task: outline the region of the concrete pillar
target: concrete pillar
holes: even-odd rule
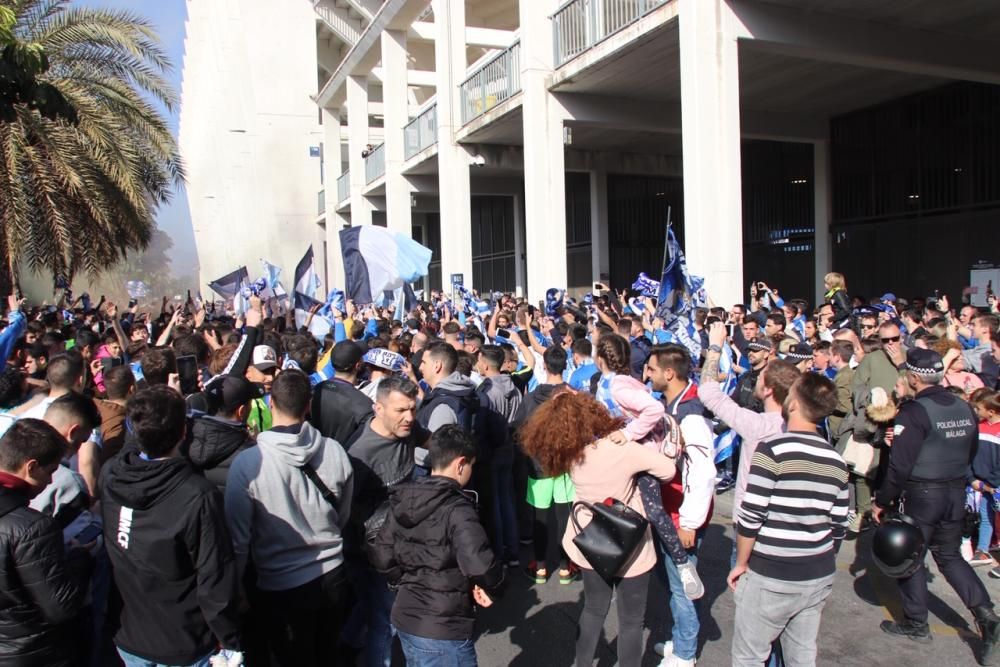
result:
[[[816,304],[821,304],[824,299],[823,276],[832,270],[832,241],[830,231],[830,224],[832,207],[829,154],[829,140],[813,142],[814,160],[813,176],[814,200],[814,216],[815,238],[814,242],[815,264],[815,274]]]
[[[369,142],[368,133],[368,99],[367,78],[362,75],[350,75],[346,80],[348,120],[348,138],[349,154],[348,158],[351,189],[350,199],[351,225],[370,225],[372,221],[370,205],[362,193],[366,184],[364,159],[361,154]]]
[[[339,241],[339,231],[347,221],[346,217],[336,211],[338,203],[337,182],[342,173],[340,109],[323,109],[323,131],[324,135],[323,154],[324,187],[325,191],[326,225],[327,272],[324,283],[328,286],[342,286],[344,279],[343,264]]]
[[[607,190],[607,173],[602,169],[590,172],[591,235],[592,243],[592,282],[603,281],[602,275],[610,276],[609,232]]]
[[[558,7],[554,0],[537,0],[519,3],[521,50],[520,60],[523,107],[523,122],[527,281],[527,296],[532,303],[544,298],[547,288],[566,289],[568,281],[566,247],[565,176],[563,134],[564,108],[547,89],[546,79],[552,72],[554,55],[551,23],[548,19]]]
[[[526,263],[525,265],[526,254],[523,219],[523,204],[521,196],[515,195],[513,208],[514,212],[514,236],[515,258],[515,295],[519,297],[525,295],[526,277]]]
[[[735,18],[726,0],[680,0],[680,52],[685,235],[685,252],[690,273],[705,276],[707,292],[716,304],[741,303],[741,285],[743,281],[741,172],[738,59]]]
[[[385,30],[381,35],[381,44],[383,79],[385,182],[387,221],[387,228],[410,237],[411,233],[411,214],[410,187],[402,173],[405,153],[404,128],[408,121],[407,48],[406,32]]]
[[[442,273],[442,289],[450,291],[450,274],[463,273],[465,286],[472,286],[471,209],[471,192],[468,155],[464,148],[455,141],[455,133],[462,125],[458,84],[464,79],[466,70],[465,15],[464,0],[432,0],[436,32],[435,49],[437,104],[439,202]]]

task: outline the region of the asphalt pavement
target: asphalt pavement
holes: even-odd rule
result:
[[[891,637],[879,630],[879,623],[899,613],[899,597],[894,581],[880,574],[869,562],[870,532],[865,532],[858,539],[846,541],[838,556],[835,585],[825,607],[818,643],[818,666],[845,666],[912,667],[924,665],[956,667],[975,664],[980,645],[971,615],[935,568],[930,557],[930,621],[934,640],[929,645]],[[490,609],[482,610],[477,625],[477,653],[481,667],[570,667],[573,663],[577,623],[582,607],[582,583],[562,585],[553,577],[545,585],[536,585],[521,572],[512,572],[507,594]],[[700,602],[701,624],[698,664],[704,666],[729,665],[734,613],[733,598],[725,583],[732,546],[731,511],[732,491],[716,497],[715,512],[700,550],[698,568],[707,592]],[[656,667],[661,659],[652,651],[654,643],[669,639],[671,624],[665,577],[657,576],[651,581],[645,621],[643,666]],[[612,603],[594,664],[602,667],[616,665],[617,617]],[[988,568],[976,568],[992,597],[1000,597],[1000,581],[987,576]],[[522,564],[529,560],[527,551],[522,551]]]

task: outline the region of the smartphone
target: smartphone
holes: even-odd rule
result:
[[[510,332],[505,329],[497,329],[496,336],[499,338],[503,338],[509,340],[510,338]]]
[[[128,307],[129,309],[133,308],[137,304],[137,300],[133,298],[134,299],[130,299],[128,303]]]
[[[86,545],[95,541],[102,533],[102,527],[98,524],[94,523],[90,523],[79,533],[73,538],[82,545]]]
[[[132,372],[134,378],[137,383],[144,380],[144,374],[142,370],[141,362],[137,361],[130,363],[130,368]]]
[[[124,363],[122,357],[105,357],[101,359],[102,365],[102,370],[105,374],[112,368],[116,366],[122,365]]]
[[[177,365],[181,388],[181,392],[186,396],[199,392],[199,371],[196,357],[193,355],[185,355],[177,358]]]
[[[726,326],[728,332],[728,336],[729,338],[733,338],[735,330],[735,324],[733,323],[727,323]]]

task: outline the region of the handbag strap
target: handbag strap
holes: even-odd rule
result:
[[[301,468],[306,477],[315,485],[320,492],[323,498],[332,506],[334,510],[339,512],[336,495],[321,479],[315,469],[311,465],[307,464]]]
[[[576,515],[579,508],[582,507],[590,511],[593,516],[594,512],[593,508],[590,503],[583,501],[575,501],[571,508],[570,519],[577,534],[581,533],[583,529],[580,525]]]

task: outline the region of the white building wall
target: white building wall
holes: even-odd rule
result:
[[[309,96],[316,88],[316,60],[315,13],[310,3],[275,0],[232,0],[207,2],[187,0],[188,20],[181,101],[179,145],[188,170],[188,197],[200,268],[200,284],[204,293],[208,282],[245,264],[252,278],[261,275],[260,257],[284,268],[283,281],[290,290],[295,266],[311,242],[314,246],[317,271],[322,272],[323,231],[317,224],[317,192],[320,187],[320,157],[310,157],[310,146],[317,147],[324,141],[317,110]],[[327,189],[335,190],[335,182],[327,182]]]

